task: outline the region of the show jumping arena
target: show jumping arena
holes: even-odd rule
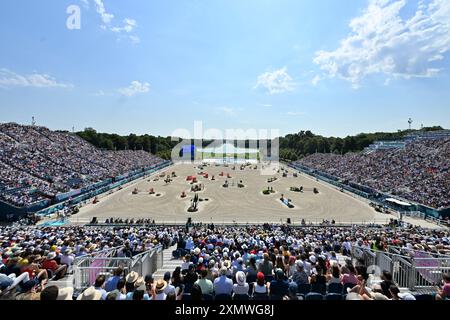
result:
[[[71,223],[89,223],[95,216],[101,224],[108,218],[138,219],[142,218],[151,219],[158,223],[185,223],[190,216],[194,222],[212,223],[285,223],[289,217],[294,224],[299,224],[303,218],[308,223],[321,223],[323,219],[330,220],[334,219],[337,223],[385,223],[396,216],[377,212],[367,203],[352,195],[340,191],[333,187],[300,173],[294,178],[294,170],[285,166],[279,167],[287,170],[287,177],[283,177],[283,169],[278,172],[274,170],[272,175],[260,175],[261,163],[256,170],[254,163],[241,170],[238,164],[233,171],[233,165],[228,166],[209,164],[202,169],[193,164],[178,164],[167,168],[161,172],[132,183],[121,190],[102,196],[95,205],[92,200],[81,208],[79,213],[70,218]],[[197,192],[199,199],[197,212],[189,213],[188,209],[196,193],[191,191],[192,181],[187,181],[187,176],[195,176],[198,183],[203,186],[203,190]],[[282,193],[285,199],[289,199],[294,207],[290,208],[280,201]],[[167,175],[172,175],[173,171],[176,175],[170,183],[165,182]],[[265,196],[262,191],[272,187],[274,193]],[[291,187],[304,188],[303,192],[290,191]],[[277,177],[275,181],[268,183],[268,179]],[[240,188],[236,185],[241,181],[244,187]],[[313,191],[314,187],[319,191],[316,195]],[[223,187],[228,180],[229,188]],[[199,173],[208,173],[208,178]],[[186,197],[180,197],[184,191]],[[155,194],[149,193],[152,188]],[[226,178],[229,173],[232,178]]]

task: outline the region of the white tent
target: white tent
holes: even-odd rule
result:
[[[259,149],[242,148],[236,147],[232,144],[230,143],[226,143],[216,147],[209,147],[202,149],[198,149],[198,152],[209,154],[213,153],[218,154],[254,154],[259,153]]]
[[[389,198],[385,200],[388,202],[390,202],[398,205],[407,207],[412,206],[411,204],[403,201],[401,201],[393,198]]]

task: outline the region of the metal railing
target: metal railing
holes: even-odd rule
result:
[[[434,290],[440,283],[444,274],[450,273],[450,255],[435,254],[423,251],[409,251],[407,255],[399,248],[390,246],[387,251],[379,251],[356,246],[352,248],[352,258],[356,259],[361,264],[373,271],[376,275],[380,275],[384,271],[388,271],[393,275],[393,280],[399,287],[406,288],[412,291],[416,291],[422,289],[430,289]]]
[[[393,280],[398,286],[404,288],[408,288],[411,290],[415,290],[415,284],[414,286],[415,280],[414,282],[415,272],[412,263],[405,258],[399,255],[392,255],[392,268],[391,273],[392,271]]]
[[[133,261],[131,265],[131,270],[134,271],[143,276],[155,273],[159,269],[163,266],[163,246],[158,244],[155,248],[133,257]]]
[[[104,275],[107,280],[113,273],[113,271],[119,267],[123,268],[125,275],[134,270],[142,276],[154,273],[157,269],[162,267],[163,259],[163,245],[159,245],[138,255],[133,257],[118,257],[118,250],[123,247],[119,247],[89,255],[76,258],[73,265],[73,285],[75,291],[80,291],[94,284],[96,278],[100,275]]]

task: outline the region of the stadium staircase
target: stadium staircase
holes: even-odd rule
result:
[[[162,267],[157,270],[153,275],[154,279],[157,280],[162,279],[165,273],[169,271],[171,273],[176,269],[174,268],[181,266],[183,262],[183,260],[181,259],[177,259],[173,258],[172,253],[177,248],[177,244],[163,251],[163,263]]]
[[[74,275],[72,274],[68,274],[62,279],[56,281],[52,280],[49,281],[47,285],[48,286],[56,286],[61,289],[69,287],[73,287],[73,283]]]

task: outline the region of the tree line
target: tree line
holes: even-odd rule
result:
[[[349,152],[356,152],[361,151],[376,141],[383,140],[397,140],[416,130],[406,130],[394,132],[361,133],[353,136],[348,136],[344,138],[334,137],[324,137],[308,131],[301,131],[295,134],[289,134],[279,139],[280,151],[279,157],[285,160],[294,161],[315,153],[328,153],[345,154]],[[172,141],[171,137],[152,136],[147,134],[141,135],[131,134],[127,136],[121,136],[117,134],[101,133],[92,128],[87,128],[83,131],[75,133],[98,148],[110,150],[144,150],[167,160],[171,159],[171,154],[172,150],[179,142],[179,140]],[[416,131],[431,131],[444,130],[439,126],[427,127]],[[212,141],[203,141],[203,146],[207,145]],[[247,140],[245,146],[249,145]]]

